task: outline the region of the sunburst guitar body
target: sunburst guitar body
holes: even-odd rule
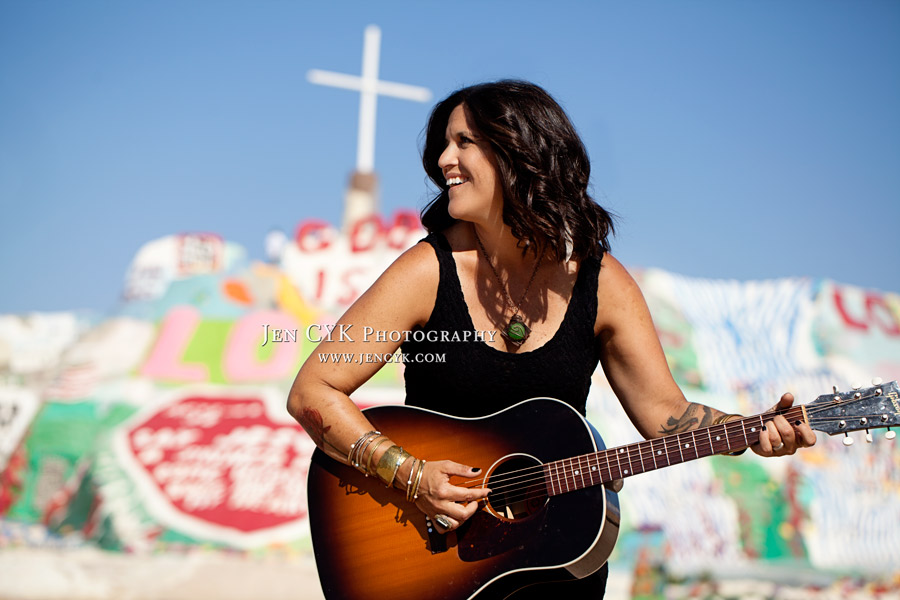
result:
[[[582,578],[600,569],[609,557],[617,537],[620,519],[618,500],[613,484],[636,474],[756,444],[767,420],[779,413],[795,424],[808,423],[812,428],[832,434],[900,425],[900,403],[896,381],[863,390],[825,394],[808,405],[792,407],[608,450],[584,418],[565,403],[549,398],[526,400],[493,415],[473,419],[459,418],[409,406],[378,406],[363,411],[372,424],[414,456],[428,460],[449,459],[483,469],[476,480],[451,480],[454,484],[491,488],[491,494],[472,518],[446,536],[429,527],[424,514],[399,491],[315,450],[308,475],[308,504],[314,552],[323,592],[328,599],[445,600],[503,598],[517,590],[536,583]]]

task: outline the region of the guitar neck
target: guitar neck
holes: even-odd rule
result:
[[[709,427],[694,430],[611,449],[547,463],[543,466],[546,488],[551,496],[623,479],[635,475],[713,455],[740,450],[757,443],[765,422],[780,414],[793,423],[807,420],[803,406],[795,406]]]

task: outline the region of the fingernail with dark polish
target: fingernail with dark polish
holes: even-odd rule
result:
[[[481,469],[479,468],[474,468],[474,467],[471,469],[473,473],[477,473],[481,471]]]

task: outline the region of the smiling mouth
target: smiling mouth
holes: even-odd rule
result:
[[[446,179],[446,182],[449,187],[454,187],[468,181],[468,178],[458,177],[453,177]]]

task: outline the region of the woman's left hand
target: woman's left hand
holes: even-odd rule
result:
[[[766,457],[792,455],[800,448],[813,446],[816,442],[816,435],[804,421],[795,426],[788,422],[784,416],[778,415],[765,423],[765,431],[761,432],[759,443],[752,446],[752,450],[758,455]],[[792,394],[786,393],[781,398],[773,410],[788,408],[793,404],[794,398]]]

